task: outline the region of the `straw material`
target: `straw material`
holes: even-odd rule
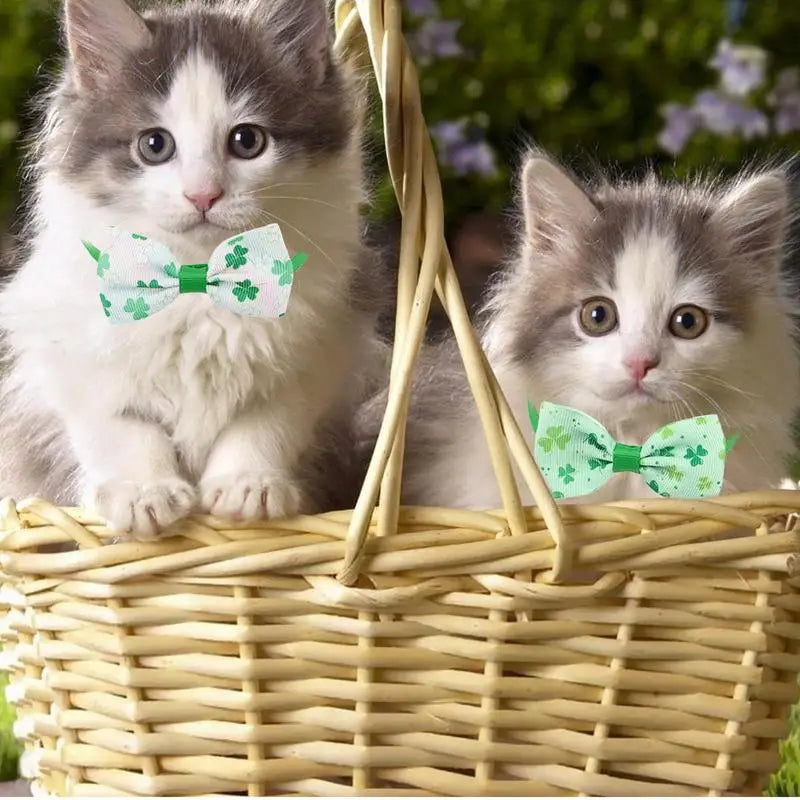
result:
[[[767,491],[703,501],[653,500],[559,508],[551,497],[478,345],[444,244],[441,193],[434,155],[422,117],[416,74],[400,31],[400,0],[340,0],[337,6],[338,48],[354,58],[369,54],[383,100],[388,159],[403,216],[396,336],[389,405],[361,497],[354,510],[239,527],[203,516],[181,522],[171,538],[148,544],[116,542],[99,518],[36,500],[0,503],[0,601],[9,609],[1,631],[11,699],[18,704],[17,734],[26,744],[21,768],[41,793],[59,796],[206,795],[688,795],[758,794],[775,766],[800,666],[800,578],[796,577],[800,491]],[[504,507],[492,512],[398,507],[409,384],[434,289],[449,314],[483,421]],[[536,509],[522,508],[512,465],[534,493]]]

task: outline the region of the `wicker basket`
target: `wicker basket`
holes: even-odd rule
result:
[[[61,796],[172,795],[711,795],[759,793],[776,760],[800,666],[800,599],[793,574],[800,492],[771,491],[696,502],[657,499],[600,506],[555,506],[472,332],[443,239],[441,195],[436,165],[422,116],[416,75],[400,30],[400,0],[340,0],[337,8],[338,46],[358,56],[366,39],[384,103],[389,163],[404,214],[395,352],[389,405],[363,492],[355,510],[238,528],[204,517],[176,525],[174,538],[151,544],[114,543],[99,519],[34,500],[0,506],[2,600],[9,609],[2,633],[10,696],[18,705],[17,735],[26,743],[22,766],[40,793]],[[399,481],[410,372],[420,345],[434,286],[438,291],[455,330],[492,454],[505,508],[494,512],[398,508]],[[537,501],[537,509],[522,509],[512,470],[512,457]],[[65,542],[79,545],[72,553],[46,552]]]

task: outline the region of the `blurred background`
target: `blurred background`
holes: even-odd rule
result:
[[[751,159],[800,153],[800,0],[405,0],[408,36],[418,62],[425,109],[441,162],[447,210],[447,232],[468,301],[474,304],[509,239],[510,172],[527,142],[533,141],[580,170],[597,165],[635,174],[651,167],[666,175],[686,176],[699,169],[732,172]],[[39,122],[31,100],[58,67],[58,0],[0,0],[0,247],[17,227],[25,174],[20,171],[26,141]],[[397,228],[393,195],[383,175],[380,117],[375,116],[370,151],[376,187],[370,215],[372,238],[391,249]],[[784,766],[773,782],[774,795],[800,796],[800,737],[784,746]]]

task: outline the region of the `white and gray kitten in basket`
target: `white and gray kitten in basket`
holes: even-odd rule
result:
[[[718,413],[726,434],[742,434],[726,463],[726,492],[779,485],[786,472],[786,458],[792,447],[791,425],[800,399],[800,371],[788,282],[781,273],[781,254],[787,231],[790,203],[786,176],[781,171],[752,173],[730,183],[666,184],[652,176],[642,181],[584,187],[548,158],[534,153],[525,164],[521,181],[524,227],[517,257],[502,273],[484,309],[481,341],[524,435],[533,444],[526,404],[548,401],[574,407],[597,418],[617,441],[636,444],[670,421],[706,413]],[[498,508],[500,500],[482,430],[455,346],[450,340],[426,351],[414,392],[408,433],[405,503],[480,508]],[[637,474],[618,474],[584,503],[645,496],[649,492]],[[364,416],[375,421],[382,399],[371,402]]]
[[[194,509],[245,520],[318,510],[341,502],[304,479],[333,443],[325,439],[334,431],[342,436],[374,363],[375,278],[360,243],[359,205],[363,198],[358,99],[352,79],[332,53],[326,0],[258,0],[157,4],[140,16],[123,0],[66,0],[64,17],[69,56],[64,74],[49,94],[46,127],[40,137],[32,218],[20,253],[21,267],[0,293],[0,329],[7,363],[0,398],[0,496],[40,496],[92,506],[117,529],[146,539]],[[80,240],[88,239],[102,249],[108,226],[145,233],[165,243],[182,263],[205,263],[216,246],[238,233],[277,221],[291,252],[306,251],[309,260],[296,278],[289,314],[282,320],[247,319],[213,305],[207,296],[184,296],[148,320],[111,326],[99,308],[96,272]]]

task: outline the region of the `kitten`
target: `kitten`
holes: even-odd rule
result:
[[[352,77],[333,55],[325,0],[255,0],[240,2],[161,4],[140,15],[123,0],[66,0],[65,24],[69,55],[64,75],[52,91],[38,155],[38,180],[24,263],[0,295],[0,325],[7,364],[0,400],[0,496],[42,495],[63,504],[79,502],[95,509],[115,529],[148,539],[194,509],[245,520],[315,511],[332,500],[331,488],[304,485],[303,476],[315,474],[311,461],[331,462],[321,435],[331,429],[343,438],[354,406],[377,369],[373,332],[377,310],[377,271],[360,245],[359,205],[364,198],[360,145],[360,100]],[[277,221],[290,251],[310,255],[295,282],[289,313],[281,320],[243,318],[213,305],[206,295],[183,296],[151,319],[118,326],[109,324],[99,307],[96,271],[80,240],[105,247],[108,225],[148,234],[167,245],[183,264],[206,262],[215,247],[235,234]]]
[[[484,308],[481,341],[520,427],[532,446],[527,404],[548,401],[577,408],[597,418],[618,442],[637,444],[671,420],[708,413],[718,413],[726,434],[742,434],[727,461],[725,492],[777,486],[786,473],[785,459],[792,446],[791,426],[800,395],[800,371],[788,285],[779,268],[790,208],[786,177],[779,171],[743,176],[725,187],[713,182],[680,185],[663,183],[652,175],[643,181],[583,187],[549,159],[536,153],[528,158],[522,176],[524,231],[517,258],[503,271]],[[404,502],[413,504],[497,509],[501,502],[480,423],[453,341],[448,341],[425,352],[415,388],[408,434]],[[581,503],[649,496],[639,476],[623,472]],[[378,398],[361,413],[374,429]],[[529,490],[523,489],[524,502],[533,502]]]

